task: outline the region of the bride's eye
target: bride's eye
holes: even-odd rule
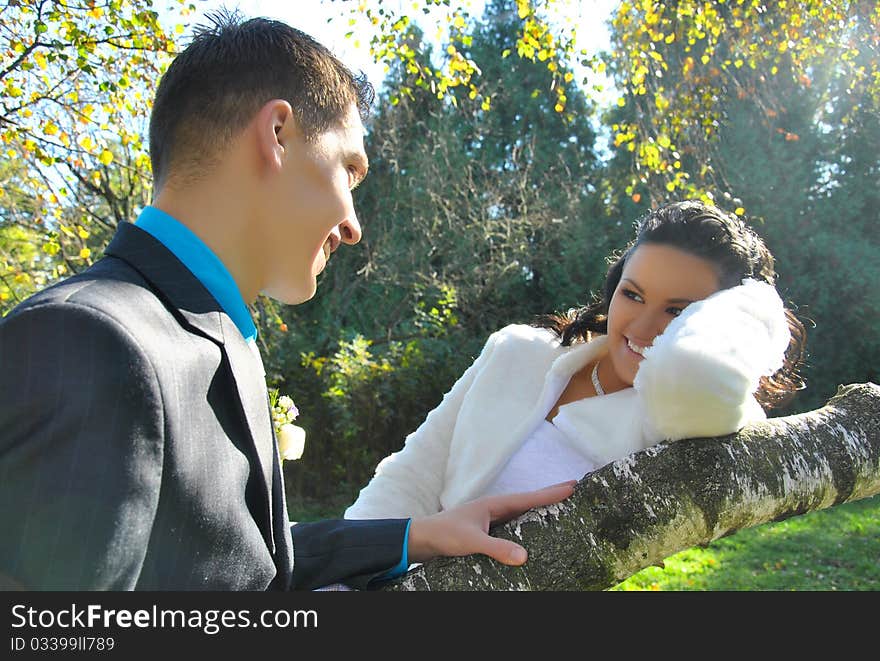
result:
[[[622,289],[621,292],[624,296],[636,302],[640,303],[644,303],[644,299],[640,295],[634,291],[627,289]]]

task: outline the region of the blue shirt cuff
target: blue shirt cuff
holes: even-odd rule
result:
[[[411,521],[411,519],[408,519],[403,539],[403,545],[400,562],[394,567],[384,574],[374,579],[377,581],[382,581],[394,579],[405,574],[409,566],[408,555],[408,539]]]

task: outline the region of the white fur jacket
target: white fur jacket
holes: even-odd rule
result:
[[[760,377],[779,369],[790,337],[781,301],[773,286],[746,279],[741,284],[689,305],[653,342],[639,368],[632,388],[562,406],[571,410],[555,419],[570,426],[565,435],[579,439],[579,450],[599,467],[664,440],[725,435],[766,416],[753,396]],[[481,496],[518,448],[552,409],[573,374],[605,352],[605,337],[563,348],[552,332],[523,325],[510,325],[491,335],[478,358],[463,374],[419,428],[407,437],[404,448],[380,461],[373,478],[344,516],[351,519],[390,518],[429,515]]]

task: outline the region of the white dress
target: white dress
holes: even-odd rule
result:
[[[583,476],[599,467],[596,463],[578,449],[577,439],[569,439],[563,431],[555,423],[566,414],[561,410],[553,422],[543,420],[510,459],[492,483],[485,491],[485,495],[500,495],[534,490],[573,479],[580,480]]]

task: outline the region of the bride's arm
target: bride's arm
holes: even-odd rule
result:
[[[633,384],[645,405],[648,419],[646,432],[664,441],[703,436],[719,436],[734,432],[750,421],[766,417],[752,394],[757,390],[760,377],[771,374],[781,367],[790,336],[782,302],[774,287],[748,278],[742,284],[716,293],[706,299],[690,304],[666,329],[646,352]]]
[[[377,466],[374,477],[361,491],[359,497],[344,513],[346,519],[367,519],[424,516],[441,511],[440,496],[443,490],[450,444],[460,409],[475,379],[492,354],[501,330],[488,338],[480,355],[458,380],[436,408],[430,412],[423,423],[407,437],[403,449],[384,458]]]

